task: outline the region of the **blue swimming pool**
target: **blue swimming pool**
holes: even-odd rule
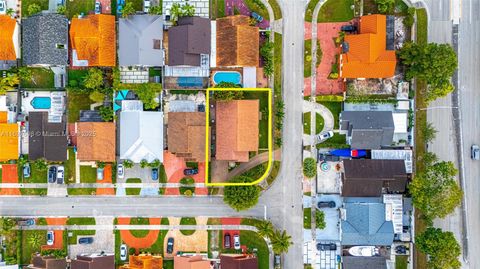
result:
[[[31,104],[34,109],[50,109],[51,107],[51,98],[49,97],[35,97],[31,100]]]
[[[218,71],[220,72],[216,72],[213,77],[213,80],[215,84],[218,84],[222,82],[227,82],[237,84],[241,84],[241,75],[239,72],[233,71]]]

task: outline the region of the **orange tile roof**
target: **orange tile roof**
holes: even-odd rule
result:
[[[168,151],[174,153],[178,157],[182,157],[189,161],[203,162],[205,159],[205,136],[206,132],[205,125],[205,112],[170,112],[168,115],[168,125],[167,129],[168,145]]]
[[[0,15],[0,60],[12,60],[12,61],[16,60],[16,53],[14,44],[13,37],[17,24],[15,19],[13,19],[9,16],[4,15]]]
[[[88,15],[85,19],[73,18],[70,29],[70,42],[72,49],[76,50],[79,60],[88,60],[88,66],[116,66],[116,42],[115,19],[114,15],[108,15],[98,14],[96,15]]]
[[[218,101],[216,104],[216,159],[229,161],[246,162],[249,160],[249,151],[258,151],[259,141],[259,100],[236,100],[234,101]]]
[[[76,122],[77,134],[77,159],[84,161],[92,161],[115,162],[115,142],[116,138],[115,131],[115,124],[112,122]]]
[[[162,269],[163,267],[163,257],[161,256],[146,254],[141,254],[139,255],[130,255],[129,258],[129,264],[124,265],[119,269]]]
[[[382,78],[391,77],[395,75],[396,58],[395,51],[391,50],[386,50],[386,15],[374,15],[362,16],[360,20],[360,34],[356,35],[346,35],[343,41],[349,44],[349,51],[341,55],[341,65],[340,76],[344,78]]]
[[[217,31],[216,38],[217,46],[216,58],[217,66],[251,66],[258,67],[259,63],[259,27],[249,26],[249,17],[241,15],[237,15],[217,19]]]
[[[177,269],[209,269],[211,268],[210,263],[211,262],[207,260],[203,260],[203,256],[175,256],[174,259],[174,268]]]
[[[18,159],[19,153],[19,126],[15,123],[11,124],[7,123],[0,123],[0,161],[6,161],[16,159]]]
[[[7,123],[8,121],[8,112],[6,111],[0,111],[0,123]]]

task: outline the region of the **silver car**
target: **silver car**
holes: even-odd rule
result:
[[[328,132],[323,132],[315,136],[315,143],[320,143],[334,136],[334,135],[333,131],[326,131]]]
[[[471,146],[471,158],[474,160],[480,160],[480,148],[479,146],[474,144],[474,145]]]
[[[120,249],[120,258],[123,262],[124,261],[127,259],[127,245],[125,244],[121,244]]]

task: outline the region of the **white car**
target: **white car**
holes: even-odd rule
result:
[[[234,240],[234,248],[235,250],[239,250],[241,248],[240,239],[239,235],[237,234],[235,234],[233,238]]]
[[[120,258],[123,262],[124,261],[127,259],[127,245],[125,244],[121,244],[120,249]]]
[[[101,3],[98,1],[96,1],[95,4],[95,14],[101,14]]]
[[[122,179],[123,177],[124,179],[124,165],[122,164],[118,164],[117,167],[117,177]]]
[[[63,184],[64,180],[64,166],[58,166],[57,169],[57,183],[59,184]]]
[[[4,0],[0,1],[0,14],[6,14],[7,7],[6,6],[6,1],[2,1]]]
[[[96,172],[97,176],[97,180],[103,180],[104,176],[104,168],[97,168]]]
[[[144,0],[144,12],[147,13],[149,12],[149,9],[151,5],[150,0]]]
[[[47,245],[51,246],[52,245],[54,244],[54,232],[52,231],[48,231],[47,234]]]
[[[326,131],[328,132],[324,132],[319,134],[315,136],[315,143],[319,143],[324,141],[334,136],[334,135],[333,131]]]
[[[480,148],[479,146],[474,144],[474,145],[471,146],[471,158],[474,160],[480,160]]]

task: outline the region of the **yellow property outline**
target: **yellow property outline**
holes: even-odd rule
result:
[[[206,92],[206,126],[205,161],[206,165],[205,174],[205,182],[206,186],[246,186],[255,185],[259,183],[266,178],[269,174],[271,168],[273,156],[272,155],[272,89],[268,88],[208,88]],[[212,183],[208,182],[210,165],[209,164],[209,146],[210,148],[209,132],[210,122],[209,124],[210,95],[210,91],[267,91],[268,93],[268,162],[266,170],[264,174],[258,179],[252,182],[244,183]]]

